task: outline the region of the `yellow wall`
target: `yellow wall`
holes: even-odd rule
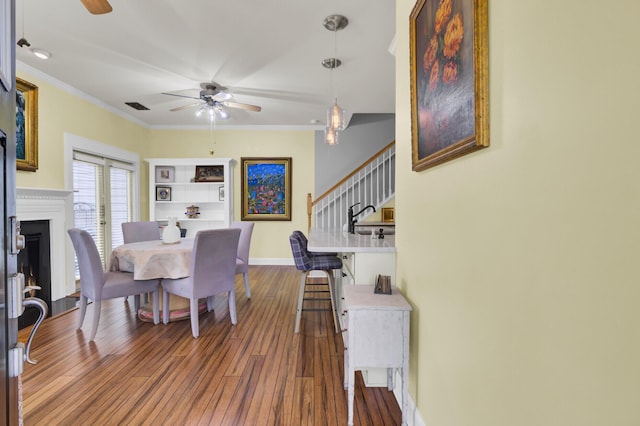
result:
[[[148,219],[148,166],[144,159],[154,157],[210,157],[209,151],[213,148],[215,157],[231,157],[236,160],[234,198],[235,220],[240,220],[240,157],[292,157],[292,221],[258,221],[255,225],[250,256],[268,263],[272,259],[278,262],[291,260],[291,251],[287,238],[294,229],[307,230],[306,205],[306,194],[314,191],[314,131],[265,131],[215,130],[213,138],[210,130],[151,130],[123,118],[41,79],[20,71],[18,76],[38,86],[39,113],[38,118],[39,142],[39,166],[36,172],[17,171],[17,187],[65,189],[63,148],[65,132],[130,151],[139,154],[141,161],[140,191],[141,197],[140,213],[143,220]]]
[[[640,2],[633,0],[596,1],[592,0],[489,0],[491,147],[421,173],[411,172],[409,57],[409,14],[416,0],[397,0],[396,132],[397,150],[396,238],[398,251],[397,280],[413,306],[410,391],[427,426],[640,425],[640,280],[637,257],[640,252],[640,144],[636,138],[640,105],[640,59],[635,54],[640,36]]]
[[[39,166],[36,172],[17,171],[17,186],[54,189],[64,189],[64,132],[70,133],[102,143],[111,145],[137,153],[144,159],[148,145],[149,130],[121,117],[40,79],[19,71],[18,76],[38,86],[38,102],[39,106],[38,125]]]

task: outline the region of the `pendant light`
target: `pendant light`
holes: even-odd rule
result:
[[[338,130],[328,127],[325,130],[325,144],[333,146],[333,145],[337,145],[339,143]]]
[[[348,24],[348,19],[341,15],[329,15],[323,22],[323,26],[328,30],[334,32],[334,57],[322,60],[322,65],[331,70],[330,79],[331,90],[333,97],[333,103],[327,111],[327,127],[325,133],[325,143],[329,145],[336,145],[338,142],[338,131],[342,131],[346,128],[345,111],[338,103],[337,97],[334,92],[333,77],[333,69],[340,66],[341,62],[337,57],[337,31],[344,29]]]

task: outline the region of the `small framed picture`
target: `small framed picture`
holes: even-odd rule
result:
[[[219,201],[224,201],[225,199],[225,190],[224,186],[220,186],[219,189]]]
[[[224,182],[224,166],[220,165],[202,166],[195,166],[195,176],[194,178],[195,182]]]
[[[156,182],[161,183],[170,183],[174,182],[175,174],[175,168],[172,166],[156,166],[155,174],[155,178]]]
[[[389,222],[393,223],[394,221],[394,209],[395,208],[392,207],[388,208],[382,208],[381,212],[382,218],[382,222]]]
[[[171,187],[163,186],[156,186],[156,201],[171,201]]]

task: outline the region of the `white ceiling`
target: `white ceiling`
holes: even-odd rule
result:
[[[16,49],[19,70],[33,68],[67,84],[152,127],[209,126],[206,116],[195,117],[195,109],[172,112],[168,110],[197,101],[161,94],[167,92],[198,97],[200,82],[214,81],[226,86],[236,102],[262,106],[261,113],[231,108],[232,119],[217,122],[217,127],[321,128],[325,121],[326,109],[332,100],[331,80],[339,102],[349,113],[393,113],[395,105],[395,58],[391,53],[395,32],[395,1],[391,0],[225,0],[109,0],[114,11],[104,15],[90,15],[79,0],[16,0],[16,41],[24,36],[32,46],[50,51],[53,57],[46,61],[38,59],[25,47]],[[322,21],[330,14],[341,14],[349,18],[349,26],[335,33],[323,28]],[[343,65],[332,72],[320,65],[322,60],[334,56],[334,48]],[[124,104],[131,100],[149,107],[150,111],[137,111]]]

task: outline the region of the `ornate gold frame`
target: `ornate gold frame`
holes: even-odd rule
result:
[[[488,37],[488,0],[418,0],[410,14],[410,66],[411,74],[412,170],[421,171],[469,153],[489,146]],[[449,27],[458,14],[462,18]],[[452,34],[460,37],[451,44]]]
[[[291,157],[241,157],[241,202],[242,220],[255,221],[259,220],[282,221],[291,221],[291,199],[292,195],[291,176]],[[252,181],[252,179],[260,178],[261,182]],[[270,174],[273,170],[275,174]]]
[[[38,168],[38,87],[33,84],[16,77],[16,162],[17,170],[30,171],[36,171]],[[18,156],[19,147],[18,145],[24,143],[24,158]],[[24,101],[24,109],[20,109],[20,94],[22,94]],[[23,142],[20,134],[21,130],[24,137]],[[23,113],[23,120],[18,116]]]

